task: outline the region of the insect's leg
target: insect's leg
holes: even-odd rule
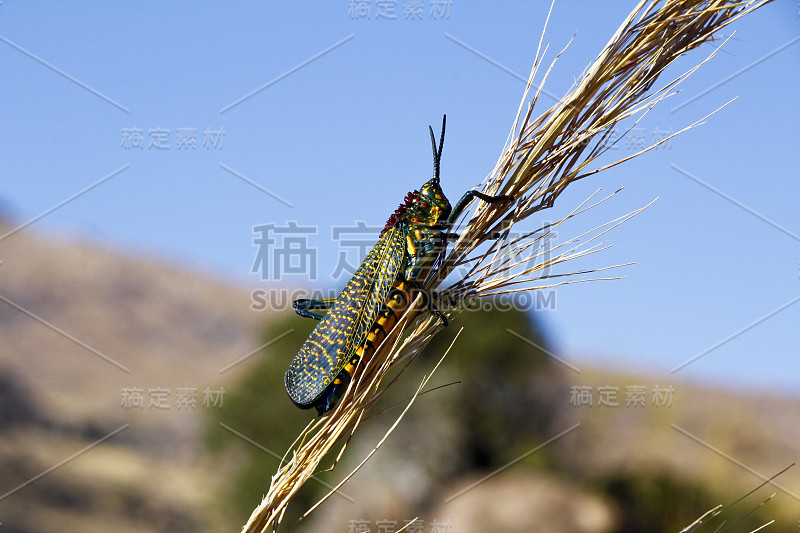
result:
[[[429,292],[425,290],[418,284],[412,280],[410,282],[414,288],[415,291],[420,293],[423,297],[423,303],[428,309],[434,315],[441,320],[443,326],[446,327],[449,325],[449,322],[445,315],[437,308],[433,301]]]
[[[299,299],[294,301],[292,305],[298,315],[305,318],[312,318],[320,321],[324,315],[312,312],[311,310],[328,310],[333,307],[336,300],[335,298],[329,298],[325,299]]]
[[[346,370],[342,370],[334,381],[327,388],[314,406],[317,410],[319,417],[334,409],[347,387],[351,380],[351,376]]]
[[[469,190],[462,196],[452,209],[448,219],[448,223],[451,224],[456,220],[473,198],[478,198],[488,203],[495,203],[497,202],[514,200],[513,196],[506,195],[490,196],[475,190]]]
[[[447,244],[445,235],[439,227],[420,226],[415,227],[415,233],[421,236],[417,239],[413,239],[413,249],[409,249],[410,255],[410,262],[406,277],[410,280],[415,280],[419,278],[420,272],[425,265],[427,259],[434,257],[440,253],[445,249]]]
[[[446,317],[433,303],[432,299],[430,299],[429,308],[434,315],[441,320],[443,326],[446,327],[450,324]]]
[[[453,233],[447,233],[445,238],[449,241],[457,241],[460,236],[459,234]],[[498,239],[502,236],[502,232],[496,232],[486,235],[487,240],[488,239]]]
[[[435,301],[437,301],[441,303],[444,302],[444,304],[450,307],[454,307],[460,302],[452,294],[448,294],[441,292],[434,292],[433,295],[435,297]]]

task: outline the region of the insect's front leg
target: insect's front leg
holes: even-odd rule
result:
[[[436,227],[421,225],[412,229],[408,237],[408,245],[407,247],[410,259],[407,279],[412,280],[417,280],[420,276],[422,270],[444,250],[446,246],[446,238],[440,228]]]
[[[427,257],[436,257],[439,253],[445,249],[447,240],[444,234],[439,231],[432,231],[427,233],[423,241],[423,254]]]
[[[445,235],[445,239],[450,242],[455,242],[460,238],[460,234],[454,233],[448,233]],[[494,240],[498,239],[502,236],[502,232],[494,232],[485,235],[487,239],[494,239]]]
[[[322,319],[324,315],[312,312],[311,310],[323,310],[327,311],[332,308],[336,300],[335,298],[328,298],[326,299],[298,299],[294,301],[292,305],[298,315],[305,318],[310,318],[318,320]]]
[[[493,196],[485,194],[475,190],[469,190],[460,198],[453,208],[448,218],[448,224],[452,224],[474,198],[478,198],[488,203],[493,203],[505,201],[513,201],[515,198],[509,195],[501,195]]]

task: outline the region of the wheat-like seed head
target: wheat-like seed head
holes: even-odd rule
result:
[[[769,1],[681,0],[641,0],[600,53],[561,100],[534,119],[532,113],[544,86],[561,53],[557,54],[538,84],[534,85],[548,47],[542,49],[546,23],[521,103],[504,149],[492,173],[484,180],[483,193],[512,195],[516,201],[491,204],[478,202],[466,224],[454,229],[460,236],[448,254],[429,272],[424,284],[428,290],[434,290],[457,268],[466,272],[440,293],[440,301],[460,303],[472,299],[587,280],[574,278],[576,274],[585,274],[615,267],[551,274],[550,267],[605,249],[596,239],[640,212],[643,208],[554,246],[554,230],[562,223],[599,203],[588,205],[592,197],[561,219],[534,232],[511,233],[516,224],[552,205],[569,184],[636,157],[702,122],[706,117],[639,152],[596,169],[591,164],[613,145],[608,144],[613,127],[623,120],[637,116],[637,122],[705,62],[714,57],[714,53],[687,72],[653,90],[661,73],[681,55],[713,39],[715,32]],[[442,327],[437,319],[419,310],[419,305],[407,311],[370,360],[359,366],[338,406],[328,415],[311,422],[289,449],[272,481],[269,490],[244,527],[243,533],[277,531],[291,498],[319,467],[322,459],[337,446],[341,446],[331,469],[341,457],[350,439],[376,402]],[[376,445],[375,450],[384,442],[427,383],[428,375],[384,438]],[[393,380],[387,382],[389,373],[394,372]],[[578,247],[578,238],[586,240]]]

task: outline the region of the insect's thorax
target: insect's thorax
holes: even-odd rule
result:
[[[441,229],[449,216],[452,208],[448,200],[441,189],[438,178],[434,178],[425,183],[419,191],[413,191],[407,194],[404,201],[390,217],[380,235],[401,222],[408,225],[437,227]]]
[[[407,194],[403,202],[389,219],[383,231],[387,231],[391,228],[398,226],[403,230],[406,238],[407,263],[405,268],[404,277],[408,280],[416,279],[425,266],[433,260],[441,249],[443,242],[447,221],[452,209],[451,205],[441,189],[438,178],[434,178],[423,184],[419,191],[414,191]]]

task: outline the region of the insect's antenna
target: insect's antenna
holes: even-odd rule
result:
[[[441,159],[441,155],[442,153],[445,134],[446,115],[443,115],[443,121],[441,134],[440,139],[438,152],[437,161]]]
[[[439,174],[440,162],[443,146],[445,131],[446,115],[443,115],[443,122],[439,145],[437,150],[434,134],[431,126],[429,126],[429,130],[431,138],[434,162],[434,172],[433,181],[439,183]]]
[[[435,139],[433,131],[431,126],[429,126],[429,130],[431,139],[433,154],[434,172],[433,179],[434,183],[439,181],[439,161]]]

